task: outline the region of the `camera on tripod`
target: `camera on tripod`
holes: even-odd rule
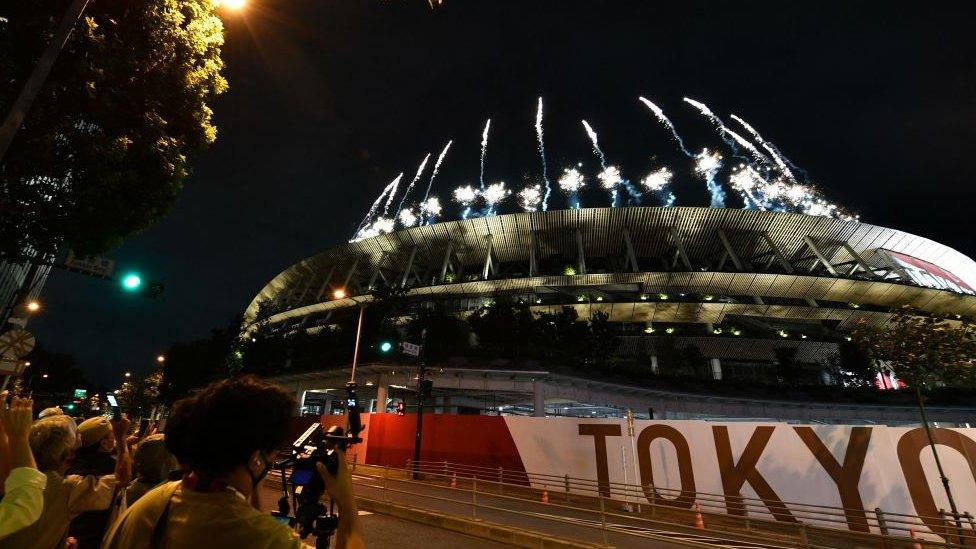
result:
[[[330,475],[335,476],[339,469],[340,450],[345,451],[349,446],[363,441],[359,436],[362,428],[355,383],[351,381],[346,386],[346,411],[348,430],[335,426],[324,431],[320,423],[312,426],[293,442],[291,456],[276,463],[275,468],[281,471],[283,496],[279,499],[279,510],[272,514],[280,520],[286,522],[297,530],[302,540],[312,533],[316,538],[316,547],[328,548],[329,540],[337,528],[339,517],[334,512],[334,506],[331,499],[328,508],[320,501],[326,486],[315,468],[321,462]],[[293,468],[290,478],[286,477],[286,469],[289,465]],[[291,507],[290,498],[295,509],[295,516],[289,516]],[[287,491],[290,483],[291,494]]]

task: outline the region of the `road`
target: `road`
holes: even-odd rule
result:
[[[729,535],[698,531],[682,525],[654,525],[620,516],[609,516],[605,534],[599,513],[488,494],[477,493],[477,507],[472,514],[472,492],[451,489],[445,486],[387,478],[385,490],[383,478],[358,474],[353,476],[357,495],[378,500],[390,500],[414,507],[450,514],[477,518],[486,521],[513,526],[564,538],[593,543],[603,543],[622,548],[645,548],[649,547],[676,548],[692,545],[738,549],[781,549],[784,545],[742,540]]]
[[[506,545],[487,540],[388,516],[360,511],[361,530],[367,546],[372,548],[393,547],[400,549],[453,549],[461,546],[467,549],[500,549],[506,547]],[[272,483],[264,483],[260,493],[262,508],[270,513],[277,508],[277,503],[280,493]],[[314,545],[314,538],[309,538],[305,542]]]

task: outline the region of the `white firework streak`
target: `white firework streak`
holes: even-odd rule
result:
[[[659,122],[666,126],[670,132],[673,138],[677,143],[680,149],[686,156],[691,157],[693,156],[685,147],[682,139],[676,130],[673,124],[659,107],[644,97],[637,98],[642,102],[652,111]]]
[[[684,96],[683,100],[698,110],[704,116],[710,120],[716,127],[719,131],[720,138],[731,148],[733,157],[737,156],[737,149],[735,141],[729,138],[726,134],[727,129],[721,119],[703,103]]]
[[[544,205],[541,185],[535,185],[523,188],[518,194],[521,207],[527,211],[536,211],[539,209],[540,203]]]
[[[424,196],[421,202],[426,202],[431,190],[434,180],[438,174],[441,165],[453,141],[450,139],[441,152],[434,166],[428,186]]]
[[[543,116],[543,106],[542,97],[538,98],[535,126],[539,152],[541,160],[543,181],[545,185],[545,193],[541,202],[543,212],[548,210],[548,201],[551,194],[551,185],[548,177],[543,135],[543,128],[542,124]]]
[[[419,179],[423,172],[427,163],[430,158],[431,154],[429,152],[421,162],[415,175],[406,189],[397,209],[402,211],[406,199],[416,183]]]
[[[763,139],[757,130],[740,117],[734,114],[730,114],[731,118],[740,124],[764,149],[768,151],[780,169],[787,178],[795,182],[796,179],[788,167],[789,160],[785,158],[775,145]]]
[[[592,143],[593,151],[597,156],[600,162],[602,170],[607,168],[604,153],[600,148],[598,142],[598,137],[596,133],[587,122],[586,120],[582,120],[582,124]]]
[[[760,151],[750,142],[740,135],[727,128],[723,127],[722,131],[732,138],[734,140],[741,146],[750,152],[756,160],[769,166],[773,166],[773,161],[767,156]]]
[[[485,189],[484,175],[485,167],[485,162],[488,139],[490,124],[490,117],[486,122],[482,136],[480,163],[480,177],[479,179],[481,191]]]
[[[368,229],[371,221],[377,212],[380,204],[393,187],[399,176],[398,177],[385,186],[382,192],[374,202],[366,215],[357,228],[356,234],[353,238],[358,238],[363,231]]]
[[[389,212],[390,207],[395,196],[397,192],[398,187],[403,175],[402,171],[391,183],[391,190],[386,202],[384,206],[383,216],[386,216]]]

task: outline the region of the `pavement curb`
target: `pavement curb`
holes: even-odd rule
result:
[[[506,544],[517,547],[555,549],[589,549],[606,547],[601,545],[579,542],[516,527],[453,515],[366,498],[357,497],[358,506],[362,510],[386,515]]]

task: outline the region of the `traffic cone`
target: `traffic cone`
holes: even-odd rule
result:
[[[915,529],[911,528],[909,530],[910,537],[913,541],[918,539],[916,535]],[[912,549],[922,549],[921,545],[918,541],[914,541],[912,545]]]
[[[703,518],[701,511],[700,504],[697,502],[695,502],[695,529],[705,529]]]
[[[541,502],[545,504],[549,504],[549,497],[547,487],[545,485],[541,496]]]
[[[450,488],[457,488],[457,476],[455,472],[452,476],[450,483]]]

